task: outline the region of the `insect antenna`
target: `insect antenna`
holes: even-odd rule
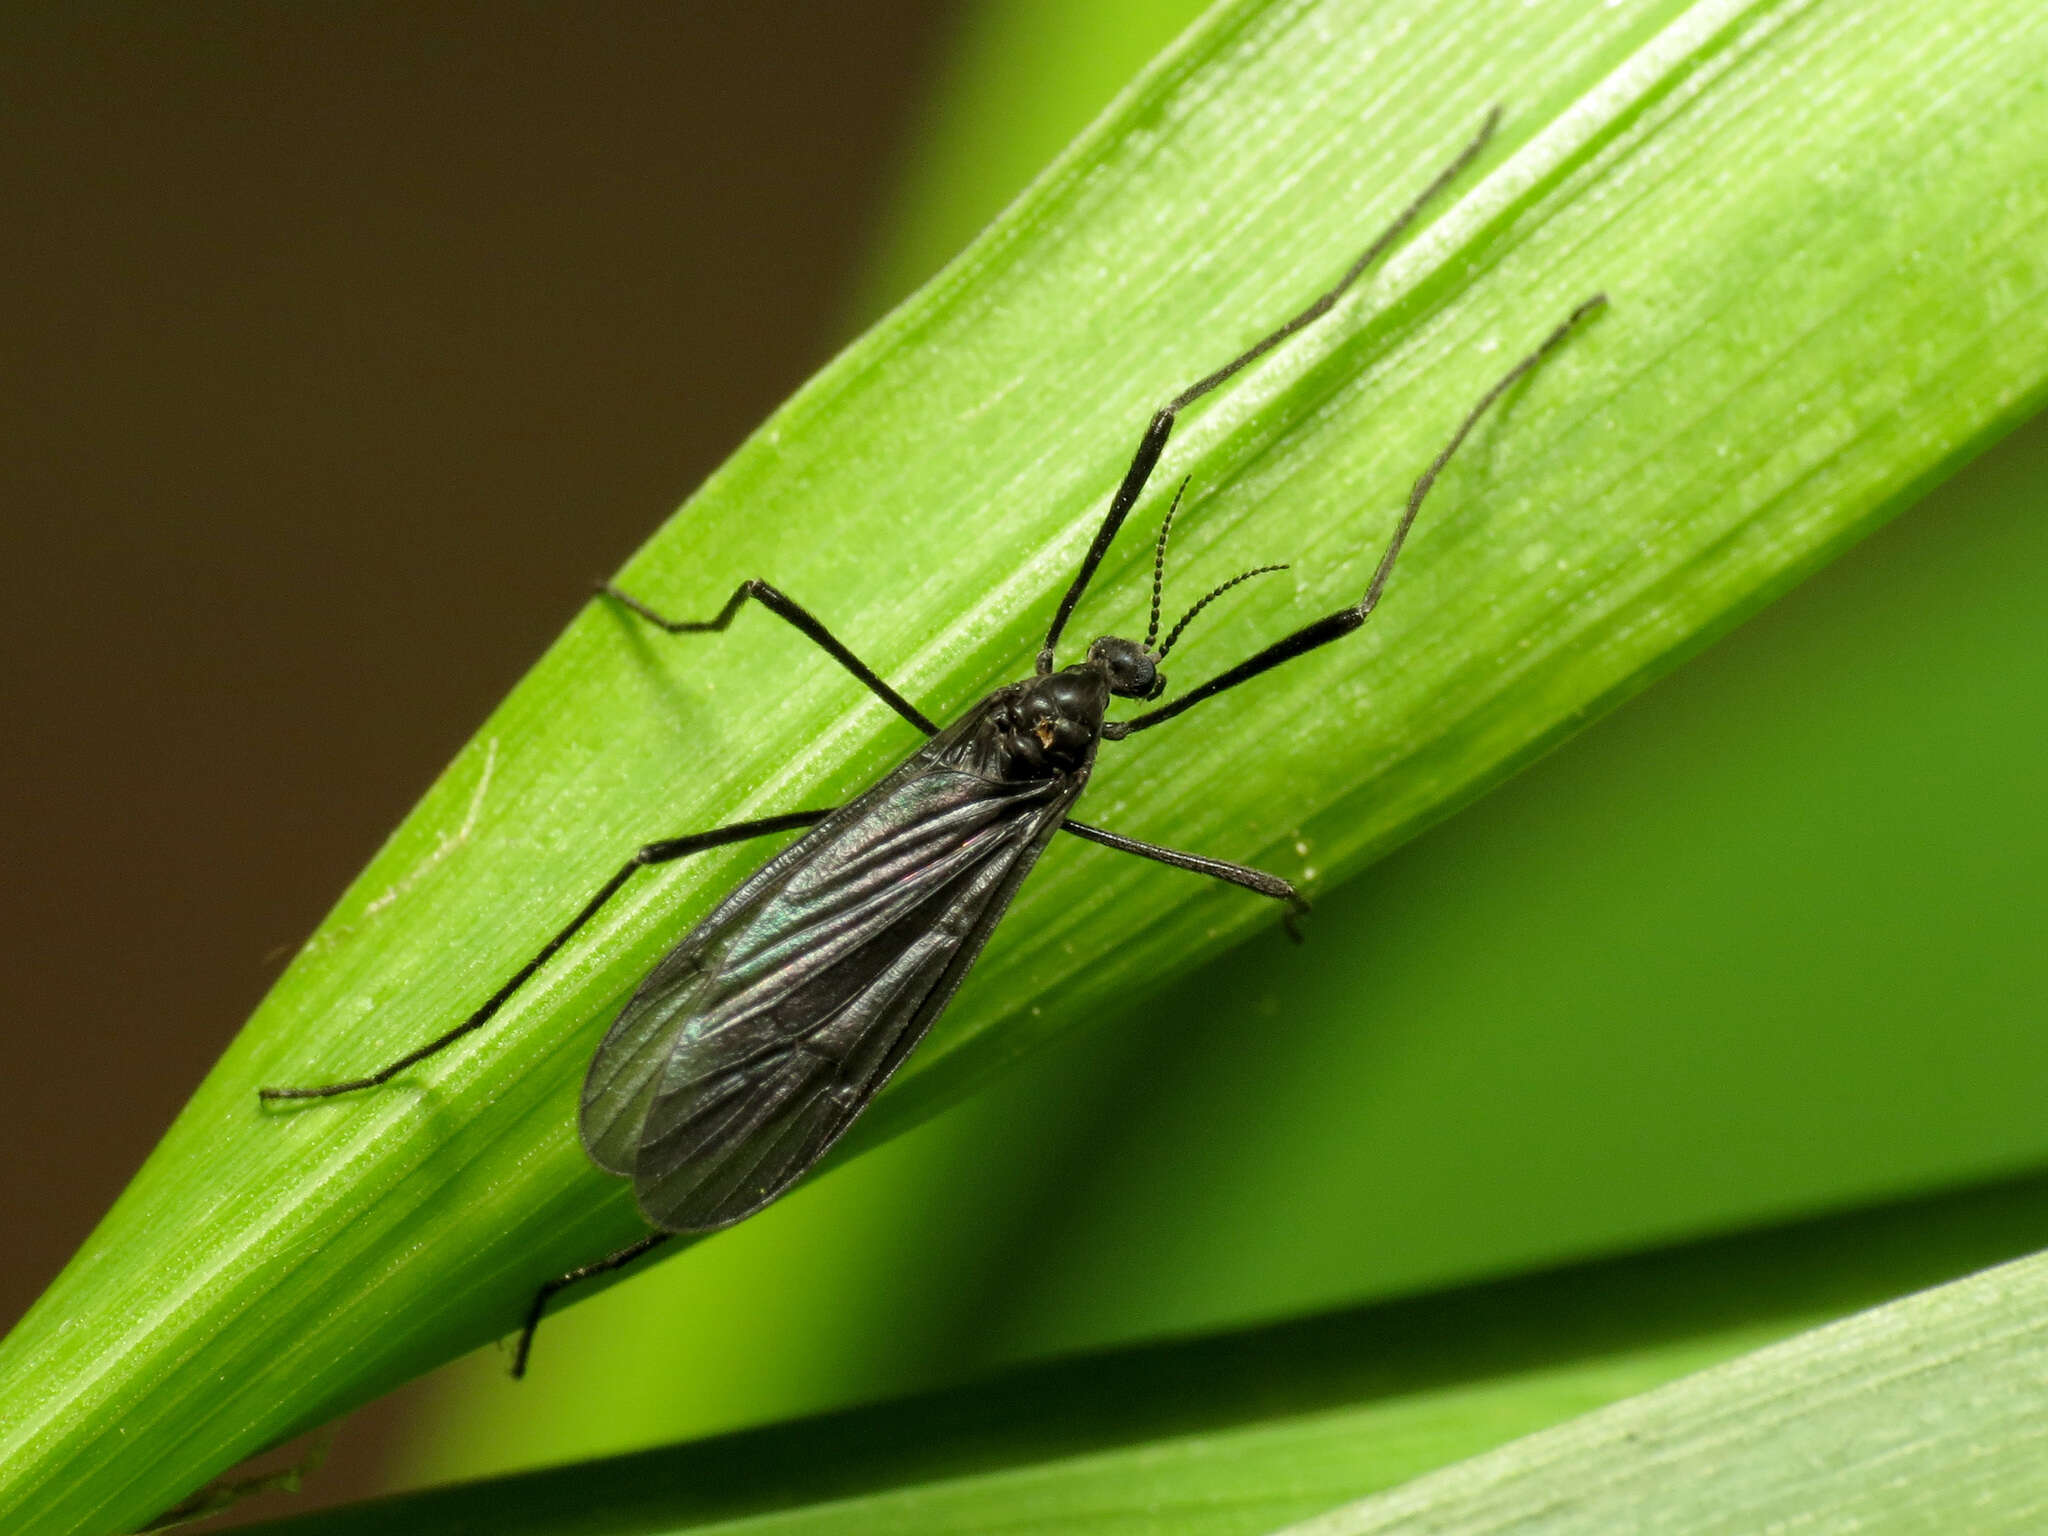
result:
[[[1191,477],[1184,477],[1162,522],[1156,544],[1149,619],[1144,645],[1148,651],[1152,648],[1158,634],[1160,620],[1165,560],[1171,526]]]
[[[1264,565],[1245,571],[1216,587],[1194,604],[1171,629],[1165,641],[1156,652],[1157,661],[1162,662],[1195,617],[1217,598],[1238,585],[1258,575],[1290,569],[1286,563]],[[1152,637],[1148,634],[1148,649]]]
[[[1036,671],[1041,677],[1053,672],[1056,648],[1066,625],[1162,455],[1180,412],[1331,311],[1364,272],[1384,255],[1422,213],[1423,209],[1478,157],[1499,123],[1500,109],[1490,109],[1476,134],[1452,160],[1393,220],[1353,262],[1331,288],[1230,361],[1186,388],[1155,413],[1071,584],[1060,601],[1037,658]]]

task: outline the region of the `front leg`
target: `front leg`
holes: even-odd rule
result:
[[[1154,860],[1172,867],[1212,877],[1287,903],[1289,910],[1282,921],[1289,937],[1298,943],[1302,939],[1296,920],[1310,911],[1310,904],[1289,881],[1256,868],[1156,845],[1072,820],[1062,823],[1062,829],[1099,845]]]

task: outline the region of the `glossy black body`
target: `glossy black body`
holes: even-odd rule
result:
[[[767,1205],[812,1167],[917,1045],[951,997],[1089,778],[1110,693],[1105,668],[1091,664],[998,689],[854,800],[836,810],[732,892],[671,951],[628,1002],[595,1054],[581,1097],[584,1148],[600,1167],[633,1180],[640,1211],[659,1229],[694,1232],[730,1225]]]

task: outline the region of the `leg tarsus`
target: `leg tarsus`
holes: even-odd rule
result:
[[[548,1303],[559,1291],[585,1280],[624,1267],[677,1234],[665,1231],[657,1231],[598,1260],[567,1272],[541,1285],[533,1298],[516,1347],[511,1373],[514,1379],[523,1378],[527,1367],[532,1344]]]

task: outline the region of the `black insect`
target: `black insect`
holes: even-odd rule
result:
[[[909,1055],[951,998],[1040,854],[1058,832],[1228,882],[1287,904],[1289,927],[1308,904],[1287,880],[1254,868],[1150,844],[1069,818],[1103,741],[1127,738],[1359,628],[1376,606],[1413,520],[1437,476],[1488,407],[1604,301],[1587,300],[1481,397],[1416,483],[1362,600],[1308,624],[1169,702],[1119,721],[1105,718],[1112,699],[1159,700],[1167,688],[1161,665],[1192,619],[1220,594],[1273,566],[1246,572],[1205,595],[1159,640],[1160,594],[1176,495],[1157,536],[1150,623],[1144,640],[1095,638],[1080,662],[1055,670],[1056,646],[1090,580],[1154,470],[1179,412],[1325,313],[1481,149],[1498,114],[1322,297],[1157,411],[1052,621],[1032,677],[996,689],[943,730],[885,682],[809,612],[764,580],[746,580],[710,620],[674,620],[613,586],[603,592],[628,611],[672,634],[723,631],[750,598],[801,631],[930,740],[871,788],[840,808],[788,813],[649,844],[638,851],[539,952],[459,1026],[368,1076],[319,1086],[260,1089],[263,1100],[316,1099],[379,1085],[479,1028],[640,869],[753,837],[809,827],[698,923],[640,985],[597,1049],[581,1093],[581,1141],[599,1167],[632,1180],[639,1209],[656,1231],[628,1247],[546,1283],[534,1298],[513,1366],[520,1375],[547,1300],[562,1287],[625,1265],[677,1233],[720,1229],[760,1211],[812,1169]]]

